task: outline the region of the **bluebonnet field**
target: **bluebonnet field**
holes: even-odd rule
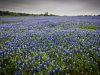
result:
[[[44,16],[35,17],[29,16],[31,17],[0,17],[0,75],[100,75],[100,17],[95,16],[93,17],[89,16],[77,17],[68,17],[52,16],[46,17],[48,16],[42,17]]]

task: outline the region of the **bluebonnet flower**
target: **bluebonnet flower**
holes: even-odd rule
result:
[[[49,72],[47,73],[54,74],[57,72],[63,72],[63,68],[59,65],[63,64],[65,65],[65,69],[69,72],[71,68],[73,71],[73,67],[77,67],[77,64],[79,64],[78,67],[82,68],[84,70],[83,64],[86,65],[84,64],[90,63],[89,66],[93,66],[97,68],[95,69],[98,69],[97,64],[98,66],[98,62],[100,55],[99,56],[100,47],[99,49],[100,39],[100,30],[98,29],[100,24],[99,17],[95,17],[87,16],[87,18],[85,17],[70,17],[48,16],[46,17],[40,16],[38,17],[14,17],[8,17],[10,18],[1,17],[1,20],[4,21],[17,21],[14,23],[9,23],[11,24],[6,23],[0,25],[0,52],[1,56],[0,57],[1,61],[3,61],[7,58],[9,58],[9,60],[8,62],[12,61],[12,62],[15,66],[16,72],[20,72],[17,74],[22,75],[23,74],[23,70],[27,71],[27,68],[29,71],[25,73],[31,73],[36,74],[39,72],[41,72],[43,74],[42,70],[48,71]],[[90,31],[90,30],[85,28],[89,27],[90,27],[91,29],[92,26],[97,27],[94,31]],[[43,52],[47,54],[44,56],[47,59],[42,58],[43,56],[43,54],[40,54]],[[84,28],[86,29],[81,29],[81,27],[86,27]],[[90,67],[87,66],[87,67],[90,71]],[[1,67],[1,69],[4,68],[4,69],[7,67]],[[48,68],[50,65],[50,71]],[[19,69],[16,69],[16,65],[17,67]],[[85,62],[87,63],[82,63]]]

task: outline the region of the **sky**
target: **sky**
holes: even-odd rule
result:
[[[51,14],[59,15],[63,16],[64,15],[72,16],[77,15],[96,15],[100,14],[100,0],[0,0],[0,10],[8,11],[19,12],[23,13],[38,14],[47,12]]]

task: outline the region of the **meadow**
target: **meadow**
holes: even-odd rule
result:
[[[9,17],[11,16],[5,17],[1,16],[0,19],[0,75],[100,75],[100,16],[29,16]]]

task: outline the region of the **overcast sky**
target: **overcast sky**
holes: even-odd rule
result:
[[[28,13],[34,13],[36,14],[48,12],[53,14],[60,15],[93,15],[100,14],[100,0],[0,0],[0,10],[19,12]]]

